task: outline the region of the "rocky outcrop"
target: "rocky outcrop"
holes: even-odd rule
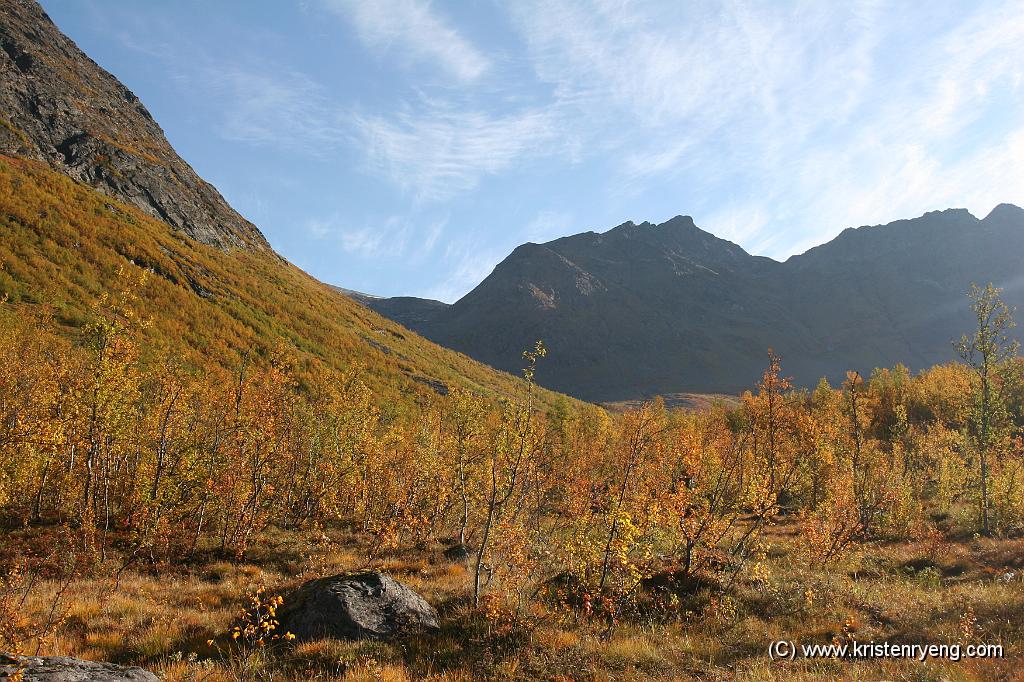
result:
[[[304,584],[294,593],[285,599],[284,606],[278,611],[279,629],[289,632],[299,640],[330,638],[353,640],[360,639],[389,639],[412,632],[438,629],[438,615],[435,609],[418,594],[389,575],[373,571],[354,574],[344,574],[312,580]]]
[[[102,662],[97,662],[68,657],[55,656],[49,657],[17,657],[0,653],[0,680],[20,679],[24,682],[158,682],[159,678],[151,672],[138,667],[128,667]],[[21,678],[15,677],[20,670]]]
[[[200,241],[215,246],[270,250],[263,235],[229,206],[215,188],[201,179],[173,150],[149,112],[132,92],[78,49],[76,45],[56,27],[35,0],[4,0],[0,25],[0,154],[36,159],[111,196],[131,204]]]

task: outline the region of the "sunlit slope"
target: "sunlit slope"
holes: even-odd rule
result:
[[[348,299],[271,252],[217,249],[198,242],[133,208],[117,202],[34,161],[0,156],[0,297],[29,313],[51,314],[55,325],[72,336],[88,319],[101,295],[114,294],[138,281],[144,270],[150,272],[139,292],[139,312],[153,321],[146,332],[156,344],[173,347],[198,366],[210,361],[234,368],[247,351],[259,358],[282,346],[295,351],[306,365],[322,364],[338,370],[360,369],[363,379],[384,401],[462,385],[491,396],[521,391],[521,381],[432,343]]]

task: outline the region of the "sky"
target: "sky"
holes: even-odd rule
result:
[[[846,227],[882,223],[958,206],[982,217],[1000,202],[1024,205],[1024,4],[1020,0],[900,2],[869,0],[634,2],[626,0],[217,0],[41,0],[51,17],[83,50],[140,96],[179,153],[239,211],[259,227],[279,253],[324,282],[377,295],[416,295],[453,302],[473,288],[516,246],[590,230],[603,231],[628,220],[662,222],[676,215],[691,215],[699,226],[756,254],[781,260],[831,239]]]

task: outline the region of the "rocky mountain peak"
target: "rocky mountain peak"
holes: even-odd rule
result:
[[[1021,221],[1024,217],[1024,209],[1013,204],[1005,203],[1001,203],[994,208],[984,219],[985,222],[1006,220]]]
[[[133,205],[199,241],[222,248],[270,249],[259,230],[232,209],[213,187],[201,179],[188,164],[177,155],[148,111],[132,92],[83,53],[67,36],[63,35],[35,0],[3,0],[0,26],[0,154],[33,158],[79,181]]]
[[[698,229],[692,217],[688,215],[677,215],[657,227],[661,228],[690,229]]]

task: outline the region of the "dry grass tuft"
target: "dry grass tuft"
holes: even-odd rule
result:
[[[1002,577],[1013,570],[1023,543],[1017,540],[968,539],[931,546],[921,541],[869,545],[826,572],[795,560],[795,540],[784,532],[772,532],[772,549],[757,580],[741,580],[728,600],[708,592],[680,605],[678,614],[621,622],[608,637],[605,623],[543,610],[530,614],[534,625],[510,632],[488,625],[468,604],[469,577],[464,567],[437,561],[434,546],[383,557],[380,564],[442,607],[443,631],[391,643],[324,641],[289,643],[242,660],[230,647],[211,647],[206,642],[227,633],[246,595],[261,584],[283,594],[310,576],[358,569],[366,563],[362,537],[339,535],[308,558],[305,569],[285,571],[267,557],[238,565],[214,559],[169,576],[125,572],[116,583],[109,577],[74,580],[68,587],[68,613],[55,637],[44,643],[42,652],[143,665],[172,682],[343,680],[605,680],[747,679],[758,680],[1014,680],[1024,651],[1024,580]],[[767,657],[767,643],[777,639],[820,644],[847,637],[922,643],[963,641],[1003,643],[1005,659],[978,661],[817,661],[773,662]],[[46,581],[33,590],[25,605],[29,617],[42,618],[60,584]],[[301,540],[276,530],[272,547]]]

